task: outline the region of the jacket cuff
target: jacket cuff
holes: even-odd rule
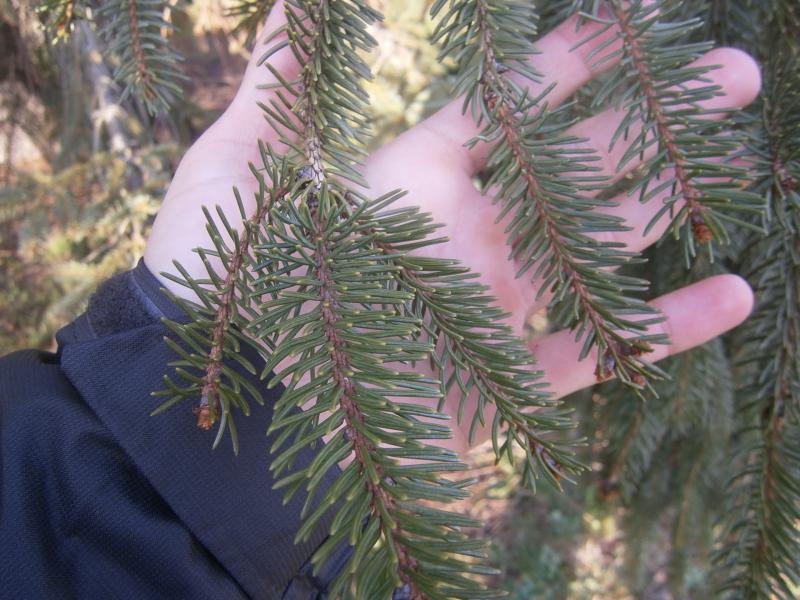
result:
[[[115,275],[100,285],[91,298],[86,312],[56,335],[59,342],[58,356],[62,371],[156,491],[169,504],[178,519],[203,543],[250,597],[260,600],[319,600],[352,551],[345,542],[329,566],[315,577],[308,559],[325,538],[333,514],[325,515],[308,542],[296,545],[293,539],[301,525],[300,515],[306,499],[299,493],[285,503],[282,492],[271,489],[275,482],[269,470],[271,460],[266,450],[276,441],[277,433],[265,437],[265,424],[271,422],[273,406],[283,391],[282,385],[264,392],[264,405],[252,403],[250,417],[237,420],[241,456],[222,448],[211,453],[209,435],[196,427],[188,402],[152,419],[147,415],[162,402],[152,397],[152,391],[164,388],[163,377],[172,373],[168,366],[176,356],[163,339],[170,333],[160,319],[188,322],[186,314],[162,292],[161,284],[140,259],[135,269]],[[260,370],[264,360],[250,345],[242,345],[243,356]],[[263,385],[258,376],[251,373],[235,360],[230,366],[255,386]],[[296,468],[302,468],[313,461],[316,451],[306,447],[297,457]],[[341,472],[335,464],[322,480],[320,490],[325,491]]]
[[[134,269],[117,274],[102,283],[90,297],[86,311],[73,322],[56,333],[56,339],[60,348],[69,343],[101,338],[118,333],[158,324],[163,317],[176,321],[187,321],[188,319],[182,308],[171,300],[163,291],[163,287],[160,282],[147,267],[142,257]]]

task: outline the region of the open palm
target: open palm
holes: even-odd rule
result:
[[[400,187],[410,192],[400,201],[432,213],[436,221],[443,223],[449,241],[427,250],[443,257],[458,259],[480,274],[502,307],[512,315],[511,327],[521,333],[526,314],[548,302],[546,295],[534,303],[539,286],[526,278],[515,278],[517,267],[509,261],[503,222],[496,222],[500,208],[474,188],[472,179],[485,162],[485,144],[469,151],[463,143],[478,133],[469,115],[461,115],[461,100],[455,100],[430,118],[407,131],[372,155],[366,163],[364,174],[370,185],[369,193],[375,196]],[[258,162],[258,139],[274,144],[278,137],[262,116],[257,102],[269,102],[270,93],[256,86],[274,81],[268,70],[256,64],[265,47],[256,47],[236,98],[217,122],[192,146],[183,159],[156,220],[145,253],[145,261],[151,272],[174,271],[172,260],[177,259],[193,276],[202,277],[206,269],[192,248],[209,245],[201,205],[221,205],[232,223],[238,222],[238,210],[230,188],[237,186],[245,199],[252,198],[258,186],[247,166],[248,161]],[[670,337],[671,344],[657,347],[651,356],[654,361],[703,343],[742,322],[752,307],[752,294],[745,281],[735,276],[716,276],[654,300],[667,319],[656,327]],[[576,50],[571,50],[592,24],[576,33],[576,23],[570,19],[537,42],[542,54],[535,57],[535,68],[545,75],[540,87],[556,84],[548,99],[551,106],[560,104],[598,73],[589,66],[588,54],[607,38],[603,35]],[[595,361],[590,357],[579,362],[580,346],[569,331],[560,331],[534,341],[531,349],[557,397],[592,384]],[[723,66],[710,75],[726,94],[708,102],[708,108],[743,107],[755,98],[761,85],[758,70],[752,59],[740,51],[722,48],[710,52],[698,62]],[[571,133],[590,140],[586,143],[600,153],[603,174],[618,179],[637,166],[636,160],[628,163],[624,172],[615,170],[623,149],[607,150],[622,117],[620,112],[606,111],[574,125]],[[624,242],[630,250],[640,251],[656,241],[664,230],[656,226],[644,236],[644,228],[661,206],[658,196],[646,204],[623,195],[611,212],[625,219],[631,230],[617,234],[613,241]],[[270,64],[290,80],[300,69],[288,48],[270,57]],[[267,34],[284,23],[280,5],[274,9],[266,27]],[[163,284],[177,294],[186,294],[187,290],[162,277]],[[464,447],[466,433],[457,431],[452,446]]]

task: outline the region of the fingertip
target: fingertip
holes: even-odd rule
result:
[[[749,283],[743,278],[737,275],[729,274],[714,276],[710,280],[718,282],[720,288],[716,294],[719,299],[720,305],[720,310],[729,317],[731,323],[730,328],[734,327],[745,321],[752,311],[755,303],[755,295]]]
[[[712,76],[722,87],[725,92],[728,104],[737,107],[745,107],[754,101],[760,92],[762,80],[760,67],[754,58],[746,52],[732,47],[720,47],[711,51],[699,61],[706,64],[718,64],[723,66],[716,72]]]
[[[286,24],[286,17],[284,7],[284,0],[277,0],[269,11],[264,23],[261,34],[258,37],[257,45],[260,45],[264,39],[277,29]]]
[[[230,119],[234,127],[240,127],[243,118],[259,117],[253,121],[264,127],[261,109],[257,105],[257,101],[267,102],[269,94],[260,89],[265,84],[274,84],[277,78],[264,66],[263,60],[269,52],[268,60],[270,67],[282,75],[285,79],[290,80],[295,78],[301,67],[296,57],[290,48],[279,45],[289,36],[284,27],[287,21],[285,13],[283,0],[278,0],[270,11],[256,42],[237,93],[225,113],[226,119]],[[253,131],[261,131],[263,127],[256,127]]]
[[[666,332],[672,340],[668,350],[657,351],[656,359],[662,358],[667,354],[679,353],[706,342],[740,325],[748,316],[752,310],[754,301],[753,293],[747,282],[737,275],[724,274],[710,277],[660,297],[652,303],[667,317]]]

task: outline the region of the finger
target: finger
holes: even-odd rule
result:
[[[654,179],[654,188],[660,182],[673,182],[673,184],[659,190],[644,202],[639,201],[638,191],[621,193],[611,201],[616,205],[602,208],[602,212],[623,219],[629,229],[624,231],[608,231],[594,232],[589,235],[598,241],[624,244],[629,251],[640,252],[659,240],[672,223],[671,216],[679,213],[685,203],[685,198],[676,198],[675,169],[670,167],[661,171]],[[752,162],[743,157],[744,147],[731,152],[732,159],[712,159],[715,162],[739,168],[752,167]],[[733,181],[729,178],[719,177],[717,178],[698,178],[697,182],[701,184],[711,183],[722,186],[731,185]],[[672,204],[671,210],[653,223],[657,213],[668,203]],[[741,180],[733,184],[736,189],[747,184]]]
[[[287,24],[283,0],[279,0],[271,10],[253,50],[241,83],[234,99],[220,120],[224,133],[233,137],[241,143],[254,146],[259,139],[272,143],[278,137],[264,117],[263,112],[258,103],[268,104],[279,99],[276,90],[263,88],[279,81],[264,62],[280,74],[284,80],[291,81],[297,78],[302,67],[289,47],[285,47],[275,52],[271,51],[288,38],[286,32],[276,33]],[[268,52],[270,53],[267,61],[262,61]]]
[[[704,81],[694,80],[686,84],[690,89],[712,85],[719,86],[722,93],[703,102],[702,107],[706,112],[702,118],[721,119],[730,111],[748,106],[757,96],[761,86],[760,70],[753,58],[743,51],[732,48],[719,48],[710,51],[691,64],[689,68],[719,65],[721,67],[704,74]],[[612,181],[617,181],[655,155],[657,148],[654,144],[643,154],[629,161],[620,169],[620,163],[629,145],[620,139],[612,146],[612,140],[624,120],[625,110],[609,109],[575,124],[565,135],[587,139],[581,146],[595,149],[600,159],[597,164],[601,169],[597,174],[610,177]],[[631,128],[627,139],[635,139],[641,130],[640,126]],[[680,110],[688,106],[677,105],[673,110]]]
[[[649,333],[655,334],[666,333],[672,342],[668,345],[656,346],[653,353],[646,358],[654,362],[700,345],[739,325],[750,313],[753,303],[753,292],[743,279],[732,275],[721,275],[706,279],[656,299],[651,304],[660,310],[666,318],[665,322],[651,327]],[[564,330],[540,339],[531,344],[531,350],[537,360],[536,368],[543,370],[543,380],[550,384],[548,389],[557,399],[595,384],[596,352],[582,360],[579,359],[582,344],[576,342],[572,332]],[[452,438],[442,442],[446,447],[461,452],[469,450],[467,430],[472,421],[468,417],[460,425]],[[491,427],[478,427],[475,432],[472,448],[490,439]],[[455,395],[446,399],[445,411],[452,415],[457,415],[460,398]],[[486,405],[484,412],[485,423],[492,423],[496,411],[494,405]],[[474,407],[477,401],[477,395],[473,390],[467,405]],[[466,415],[473,414],[467,409]]]
[[[753,292],[742,278],[732,275],[721,275],[706,279],[656,299],[651,304],[667,318],[664,322],[651,326],[648,334],[666,334],[670,340],[670,344],[654,346],[654,351],[645,357],[649,360],[657,361],[704,343],[739,325],[749,314],[753,305]],[[575,342],[573,332],[563,330],[535,341],[531,346],[531,351],[537,359],[537,366],[544,371],[544,379],[550,383],[555,396],[561,397],[595,383],[596,354],[594,353],[582,361],[578,360],[582,345]]]

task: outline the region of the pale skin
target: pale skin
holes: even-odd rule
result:
[[[534,303],[538,283],[515,277],[517,266],[509,262],[504,224],[495,222],[500,207],[474,189],[471,178],[484,165],[486,144],[469,151],[462,144],[478,132],[469,115],[461,115],[462,101],[458,99],[370,155],[364,171],[373,197],[400,187],[409,192],[401,201],[432,213],[450,241],[431,248],[426,254],[459,259],[482,276],[482,281],[490,286],[499,304],[512,315],[510,325],[520,334],[527,314],[546,305],[547,296]],[[162,271],[176,273],[172,260],[178,260],[192,275],[203,277],[206,270],[192,248],[210,246],[201,206],[221,205],[232,223],[240,221],[231,188],[237,186],[246,202],[258,187],[246,164],[258,161],[257,140],[275,144],[277,136],[262,116],[256,101],[268,102],[271,93],[256,86],[275,81],[267,69],[256,64],[267,46],[257,45],[238,92],[229,108],[184,155],[154,224],[143,258],[149,269],[174,293],[186,296],[188,291],[160,275]],[[746,281],[732,274],[712,277],[660,297],[652,302],[667,319],[652,328],[654,333],[667,333],[671,343],[657,346],[648,358],[654,362],[704,343],[739,325],[751,311],[754,296]],[[545,78],[536,88],[557,84],[547,99],[552,107],[562,102],[599,72],[590,66],[587,56],[605,37],[571,51],[577,41],[589,33],[586,27],[576,33],[575,20],[569,20],[537,41],[541,53],[533,58],[534,66]],[[595,357],[578,360],[580,346],[569,331],[560,331],[535,340],[530,348],[554,395],[560,397],[595,383]],[[753,102],[760,89],[759,69],[751,57],[738,50],[719,47],[698,60],[702,64],[721,65],[709,76],[726,94],[708,102],[708,107],[736,110]],[[624,218],[632,230],[615,234],[614,240],[624,242],[630,250],[641,251],[657,241],[667,224],[666,219],[645,236],[642,231],[661,205],[658,197],[643,205],[634,197],[622,195],[611,212]],[[621,117],[610,110],[575,124],[572,133],[589,139],[588,144],[600,153],[603,173],[616,179],[626,174],[616,168],[623,146],[609,152],[609,142]],[[271,64],[290,80],[300,68],[287,48],[270,57]],[[460,427],[451,421],[454,431],[448,446],[461,451],[466,448],[469,419]],[[265,36],[284,23],[280,2],[266,23]],[[477,442],[487,439],[489,430],[478,431]],[[638,166],[635,160],[626,165],[626,171]],[[448,399],[448,410],[456,403]]]

